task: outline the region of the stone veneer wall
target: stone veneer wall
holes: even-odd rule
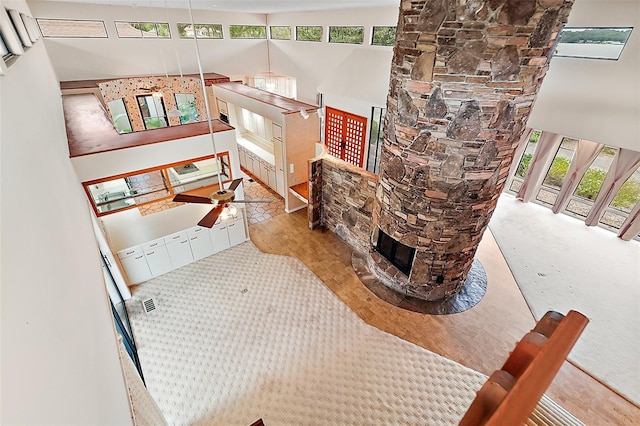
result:
[[[388,100],[384,142],[381,160],[381,176],[374,213],[374,223],[390,236],[417,250],[407,292],[427,300],[435,300],[450,296],[462,288],[481,238],[486,228],[508,174],[514,151],[549,63],[549,55],[558,31],[567,19],[573,0],[402,0],[400,9]]]
[[[145,87],[160,86],[166,113],[177,108],[175,93],[194,94],[199,121],[206,121],[207,114],[203,98],[202,85],[199,79],[187,77],[160,77],[135,77],[118,79],[100,83],[99,87],[105,103],[118,99],[123,99],[125,104],[133,131],[141,131],[145,130],[143,119],[137,101],[136,95],[148,95],[151,93],[140,88]],[[180,125],[180,117],[167,117],[169,126]]]
[[[378,176],[374,174],[326,154],[319,158],[310,161],[309,225],[312,229],[320,224],[335,233],[356,249],[367,252],[371,247],[372,215],[376,188],[378,184]]]

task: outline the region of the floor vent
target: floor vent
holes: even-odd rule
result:
[[[156,304],[152,298],[147,299],[142,301],[143,308],[146,314],[147,314],[157,309],[157,305]]]

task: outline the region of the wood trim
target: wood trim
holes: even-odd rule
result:
[[[547,388],[550,384],[589,321],[587,317],[576,311],[570,311],[566,316],[550,311],[539,321],[537,326],[520,341],[505,363],[503,367],[492,375],[479,391],[460,423],[461,426],[473,426],[484,425],[488,426],[519,425],[525,423]]]

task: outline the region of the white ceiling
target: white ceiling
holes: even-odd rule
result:
[[[401,0],[191,0],[191,9],[253,13],[273,13],[330,10],[354,8],[365,8],[391,6],[399,6]],[[164,7],[175,8],[188,9],[188,0],[63,0],[72,3],[86,3],[106,5],[113,5],[147,7]],[[46,1],[60,1],[58,0],[42,0]]]

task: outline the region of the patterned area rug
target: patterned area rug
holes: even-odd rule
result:
[[[457,363],[367,325],[335,296],[318,278],[297,259],[262,253],[249,241],[137,286],[127,305],[148,389],[170,425],[248,425],[260,417],[268,425],[410,425],[452,425],[457,424],[486,377]],[[158,307],[146,315],[140,302],[152,297]]]

